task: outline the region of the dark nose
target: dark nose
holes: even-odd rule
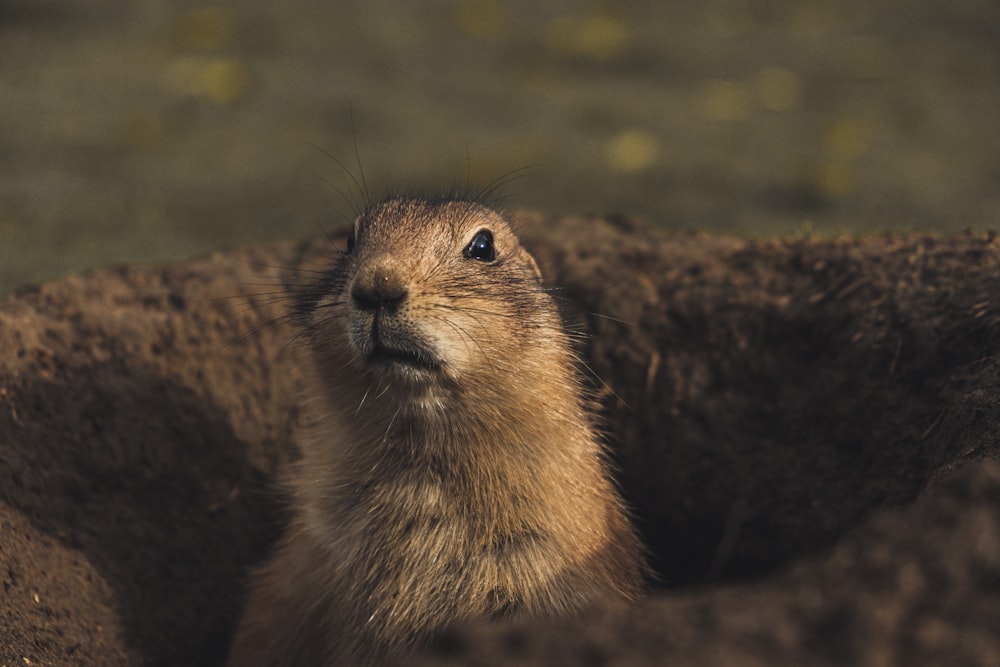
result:
[[[351,287],[351,296],[357,308],[365,310],[375,310],[385,307],[396,307],[406,299],[408,292],[407,286],[400,273],[389,259],[377,259],[371,261],[359,270]]]

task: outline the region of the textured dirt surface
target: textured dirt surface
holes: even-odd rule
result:
[[[752,241],[701,235],[668,235],[628,220],[559,219],[525,215],[527,240],[563,301],[569,320],[591,334],[583,352],[602,386],[622,487],[633,505],[662,581],[634,608],[599,608],[577,620],[461,629],[442,639],[419,664],[926,665],[1000,664],[1000,476],[995,359],[1000,252],[991,234],[938,238],[901,234],[858,241]],[[286,347],[293,334],[280,321],[287,291],[322,266],[330,244],[323,242],[262,246],[175,265],[113,268],[17,291],[0,303],[0,664],[219,665],[238,611],[243,572],[264,554],[280,528],[283,498],[273,479],[295,453],[297,373]]]

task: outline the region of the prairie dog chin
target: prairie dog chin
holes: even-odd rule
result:
[[[289,477],[295,514],[271,557],[252,577],[246,608],[234,640],[228,665],[373,665],[409,654],[443,628],[476,620],[568,614],[604,598],[633,599],[640,593],[646,566],[622,502],[611,483],[602,448],[556,306],[542,286],[539,269],[502,216],[477,202],[395,197],[372,206],[356,220],[346,251],[297,305],[295,315],[302,332],[302,359],[314,383],[304,407],[311,421],[301,438],[302,457]]]

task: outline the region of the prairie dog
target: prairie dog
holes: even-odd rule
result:
[[[567,614],[603,599],[633,599],[641,593],[646,566],[623,504],[610,479],[602,447],[557,307],[542,285],[539,269],[502,216],[473,200],[392,198],[371,206],[357,218],[345,252],[295,306],[303,357],[314,382],[304,407],[311,420],[301,439],[302,457],[290,476],[294,516],[271,557],[254,575],[228,662],[230,666],[374,665],[407,656],[443,628],[478,620]]]

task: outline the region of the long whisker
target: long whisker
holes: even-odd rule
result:
[[[253,266],[265,268],[275,269],[292,272],[302,272],[320,274],[326,273],[326,270],[312,270],[301,267],[290,267],[278,265],[274,265],[250,260],[242,260],[247,264]]]
[[[581,304],[575,299],[571,298],[555,293],[566,288],[554,287],[550,287],[544,289],[553,299],[562,304],[566,304],[576,309],[581,309]],[[588,310],[582,311],[587,315],[619,323],[630,326],[635,326],[634,322],[622,319],[606,314]],[[601,291],[614,287],[614,285],[593,291]]]
[[[317,219],[316,224],[327,241],[331,248],[339,249],[337,245],[331,236],[321,223]],[[324,273],[321,271],[317,271],[317,273]],[[346,220],[346,216],[341,216]]]
[[[620,319],[612,316],[591,311],[587,311],[587,315],[607,320],[626,325],[630,326],[634,326],[636,323],[625,320]]]
[[[633,408],[606,382],[602,379],[590,365],[577,353],[571,351],[571,356],[578,365],[584,369],[590,376],[594,378],[601,387],[605,389],[616,399],[629,410]]]
[[[360,412],[371,390],[371,385],[369,385],[361,399],[355,412],[356,417]]]
[[[245,294],[240,294],[224,296],[218,296],[206,297],[196,300],[200,303],[214,303],[240,300],[253,301],[258,297],[268,297],[278,295],[294,296],[292,292],[281,290],[282,291],[264,292],[257,292]],[[275,287],[280,287],[277,285],[271,285]]]
[[[354,119],[353,108],[353,104],[349,108],[349,116],[354,152],[357,165],[358,166],[365,206],[369,206],[372,202],[369,192],[357,142],[357,136]]]
[[[287,313],[268,319],[253,328],[249,331],[239,336],[227,344],[223,349],[228,350],[237,345],[242,343],[261,332],[281,322],[290,318],[290,314]]]
[[[340,160],[327,150],[316,144],[311,145],[334,162],[350,180],[358,194],[362,199],[362,204],[367,204],[368,199],[366,186],[364,186],[358,180],[350,169]],[[358,202],[348,197],[337,188],[334,189],[343,196],[345,201],[357,216],[366,207],[363,205],[359,207]]]
[[[351,199],[340,187],[324,177],[318,174],[313,175],[321,182],[335,191],[352,210],[356,212],[359,210],[356,202]],[[326,155],[332,159],[343,169],[347,171],[346,167],[329,153],[325,151],[323,151]],[[340,214],[346,221],[347,217]],[[346,173],[350,176],[350,172]]]
[[[474,201],[481,203],[494,203],[496,200],[492,198],[494,193],[512,183],[524,177],[526,172],[531,169],[535,168],[539,165],[527,165],[507,172],[496,178],[481,189],[473,198]]]

